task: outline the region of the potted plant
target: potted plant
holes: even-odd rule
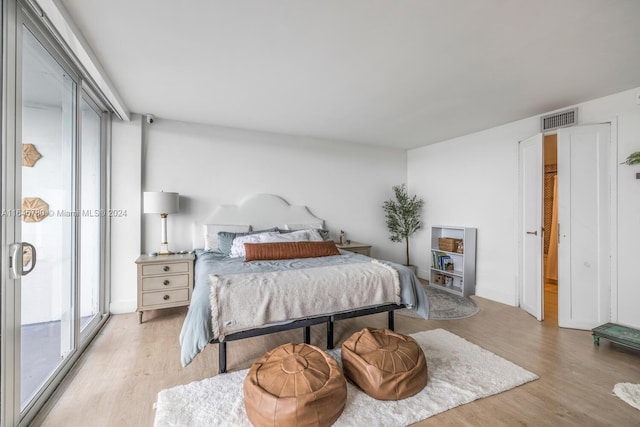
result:
[[[405,184],[392,187],[395,195],[395,200],[389,200],[384,202],[383,207],[385,214],[387,228],[391,232],[390,240],[394,242],[400,242],[404,240],[406,244],[406,266],[410,266],[409,237],[415,232],[421,228],[421,223],[420,212],[424,203],[422,199],[418,199],[416,195],[410,196],[408,195]]]
[[[620,164],[633,165],[640,163],[640,152],[635,152],[631,154],[630,154],[625,161]]]

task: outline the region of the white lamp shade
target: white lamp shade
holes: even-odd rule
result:
[[[144,213],[169,214],[178,212],[179,208],[179,193],[171,192],[144,192],[143,197]]]

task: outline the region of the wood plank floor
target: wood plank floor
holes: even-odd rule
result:
[[[640,353],[602,340],[600,347],[594,347],[590,332],[556,328],[551,322],[539,322],[522,310],[474,296],[481,309],[477,315],[466,319],[445,321],[425,320],[396,315],[396,331],[407,334],[429,329],[443,328],[483,347],[539,375],[540,379],[503,393],[473,402],[432,417],[418,424],[425,426],[640,426],[640,412],[612,395],[612,387],[619,382],[640,383]],[[63,391],[46,417],[36,423],[45,426],[152,426],[154,418],[153,405],[159,390],[212,376],[217,372],[217,346],[211,344],[186,368],[180,367],[178,336],[185,313],[184,308],[145,313],[145,323],[138,325],[136,314],[114,315],[92,344],[63,386]],[[228,343],[228,370],[248,368],[254,360],[269,349],[286,342],[301,340],[301,331],[290,331],[272,335]],[[349,335],[365,326],[385,327],[386,314],[376,315],[337,322],[335,332],[336,342],[344,341]],[[323,326],[312,327],[312,343],[322,347],[326,336]]]
[[[554,325],[558,325],[558,285],[551,283],[544,283],[544,322]]]

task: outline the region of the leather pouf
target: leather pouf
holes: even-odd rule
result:
[[[303,344],[285,344],[263,355],[251,366],[244,383],[244,403],[249,420],[256,426],[328,426],[334,423],[344,410],[347,394],[346,380],[335,360],[319,348],[311,345]]]
[[[424,353],[418,344],[413,338],[396,333],[388,329],[372,329],[366,328],[356,333],[344,342],[342,346],[342,360],[345,375],[370,396],[380,400],[399,400],[415,395],[426,386],[428,379],[427,365]]]

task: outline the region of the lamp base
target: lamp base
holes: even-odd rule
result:
[[[159,249],[158,255],[173,255],[174,253],[170,251],[169,252],[168,243],[162,243],[160,246],[160,251]]]

